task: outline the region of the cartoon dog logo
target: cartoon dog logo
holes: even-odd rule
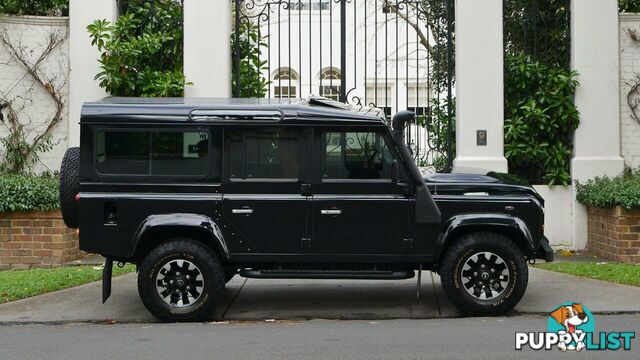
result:
[[[582,334],[583,330],[577,328],[589,321],[589,317],[585,312],[581,303],[574,303],[569,305],[564,305],[553,311],[550,315],[555,321],[567,330],[557,332],[561,335],[566,334]],[[574,345],[574,340],[568,343],[560,341],[558,345],[559,349],[562,351],[570,350],[581,351],[586,347],[583,341],[577,341]]]

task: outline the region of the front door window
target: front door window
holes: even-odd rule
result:
[[[391,181],[393,158],[382,135],[374,132],[328,132],[323,134],[324,156],[321,170],[323,179],[375,179]]]

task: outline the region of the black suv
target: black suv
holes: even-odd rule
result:
[[[439,273],[449,300],[467,315],[499,315],[513,309],[525,292],[528,279],[527,262],[540,258],[550,262],[554,256],[543,233],[543,199],[530,187],[508,184],[491,176],[463,174],[421,175],[404,140],[405,124],[415,116],[405,111],[396,115],[391,126],[381,117],[343,109],[343,105],[321,98],[285,101],[262,99],[159,99],[108,98],[100,102],[85,104],[81,114],[81,148],[69,148],[62,163],[60,196],[64,220],[69,227],[79,228],[80,249],[107,257],[103,277],[103,302],[110,296],[112,261],[137,264],[139,295],[150,312],[163,321],[199,321],[210,319],[227,283],[234,275],[255,278],[357,279],[406,279],[415,276],[415,271],[425,269]]]

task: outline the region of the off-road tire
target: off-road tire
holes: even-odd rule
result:
[[[234,278],[236,274],[237,276],[238,270],[235,266],[226,265],[224,266],[225,274],[225,283],[227,283]]]
[[[59,198],[63,220],[68,228],[78,228],[79,224],[79,204],[75,197],[79,192],[80,158],[80,147],[71,147],[66,151],[61,164],[59,179]]]
[[[225,284],[225,274],[221,263],[216,254],[207,247],[195,240],[180,238],[167,241],[151,251],[144,259],[140,267],[138,275],[138,292],[146,308],[159,319],[165,322],[201,322],[211,320],[214,315],[214,310],[222,298]],[[200,296],[194,303],[181,308],[173,307],[162,300],[156,288],[156,277],[161,268],[169,261],[178,259],[187,260],[199,268],[203,277],[204,287]]]
[[[526,290],[528,279],[528,267],[520,249],[509,237],[501,234],[489,232],[477,232],[467,234],[456,240],[446,251],[442,258],[440,270],[442,286],[450,302],[465,315],[478,316],[495,316],[504,314],[512,310],[522,298]],[[484,300],[477,299],[466,291],[462,283],[461,274],[464,265],[468,259],[479,252],[491,252],[502,257],[510,273],[509,280],[504,292],[492,299]]]

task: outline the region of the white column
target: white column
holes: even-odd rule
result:
[[[466,172],[485,173],[489,171],[506,172],[508,167],[503,150],[503,96],[503,0],[456,0],[456,54],[455,58],[456,74],[456,157],[454,161],[454,172]],[[477,133],[480,129],[486,131],[486,145],[477,145]]]
[[[69,17],[70,34],[69,39],[69,61],[70,65],[69,86],[69,98],[68,102],[69,110],[68,143],[70,147],[79,145],[80,135],[79,121],[82,103],[86,101],[95,101],[107,95],[104,90],[100,88],[94,77],[100,70],[99,58],[100,54],[96,47],[91,45],[91,40],[86,27],[97,19],[105,19],[113,22],[117,17],[117,8],[115,0],[70,0]]]
[[[185,96],[192,97],[212,97],[227,98],[231,97],[231,73],[232,69],[230,41],[231,31],[231,2],[227,0],[185,0],[184,5],[184,72],[187,81],[195,83],[185,88]]]
[[[575,103],[580,113],[580,124],[575,133],[573,158],[571,162],[573,179],[583,181],[597,176],[608,175],[616,175],[624,169],[624,161],[620,155],[619,76],[618,13],[618,0],[573,0],[571,10],[571,36],[572,42],[571,51],[572,69],[579,73],[578,79],[580,83],[575,95]],[[585,207],[575,201],[574,193],[574,237],[573,244],[578,249],[585,249],[587,236],[587,216]]]

